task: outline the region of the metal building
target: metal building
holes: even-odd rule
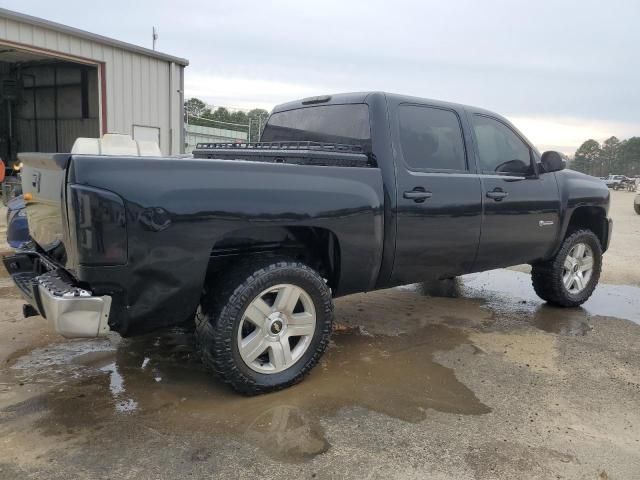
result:
[[[136,139],[151,139],[158,142],[163,154],[178,154],[183,152],[185,142],[183,125],[184,67],[189,64],[186,60],[35,17],[0,8],[0,157],[11,164],[19,151],[33,151],[60,152],[69,151],[76,137],[97,137],[106,132],[128,133]]]

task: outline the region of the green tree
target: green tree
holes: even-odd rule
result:
[[[619,162],[618,161],[620,171],[615,173],[623,174],[629,176],[640,175],[640,137],[631,137],[623,142],[620,147]]]
[[[608,175],[618,170],[618,164],[620,156],[621,142],[617,137],[612,136],[603,142],[602,147],[601,161],[602,167],[599,173],[600,176]]]
[[[197,98],[190,98],[186,100],[184,105],[186,114],[189,116],[193,116],[200,117],[209,111],[209,109],[206,104],[206,103],[201,100]]]
[[[585,173],[595,175],[599,173],[598,171],[601,167],[601,161],[602,151],[599,144],[596,140],[590,139],[582,144],[576,151],[571,167],[573,169]]]
[[[230,116],[231,116],[229,110],[224,107],[218,107],[217,109],[205,117],[208,118],[223,122],[230,122],[231,120]]]

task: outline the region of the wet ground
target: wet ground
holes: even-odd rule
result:
[[[640,281],[614,286],[615,281],[639,277],[637,252],[633,263],[618,260],[631,252],[614,244],[604,261],[618,264],[620,272],[607,271],[609,283],[601,285],[583,308],[567,310],[547,306],[534,295],[527,273],[500,269],[451,281],[422,284],[338,299],[336,310],[338,327],[326,356],[304,382],[285,391],[253,398],[238,397],[203,369],[194,352],[191,332],[177,328],[141,338],[68,341],[57,337],[41,318],[20,319],[20,299],[2,271],[0,280],[0,479],[27,478],[432,478],[436,479],[537,478],[640,479]],[[640,246],[640,217],[629,216],[620,228],[623,239],[631,229],[635,247]],[[624,197],[617,195],[613,217],[626,215]]]

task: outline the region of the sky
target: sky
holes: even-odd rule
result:
[[[357,1],[353,0],[241,1],[130,1],[88,2],[84,0],[2,0],[3,7],[150,48],[152,25],[159,28],[158,50],[189,59],[190,63],[185,72],[185,93],[215,106],[269,109],[279,103],[308,96],[351,91],[380,90],[473,105],[495,111],[509,118],[541,151],[555,149],[570,154],[588,137],[601,141],[612,135],[624,138],[640,134],[640,0],[581,1],[431,0]]]

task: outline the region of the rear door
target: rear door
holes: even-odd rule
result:
[[[481,187],[475,168],[471,168],[467,153],[471,147],[462,111],[433,105],[402,103],[390,106],[396,172],[397,193],[396,224],[396,249],[391,281],[396,284],[404,284],[427,279],[460,275],[471,270],[476,256],[480,233],[481,215]]]
[[[469,112],[469,119],[475,140],[483,192],[484,210],[480,246],[474,270],[482,270],[531,262],[544,257],[554,244],[559,227],[560,197],[554,173],[539,173],[536,163],[536,154],[528,143],[506,121],[481,113]]]

